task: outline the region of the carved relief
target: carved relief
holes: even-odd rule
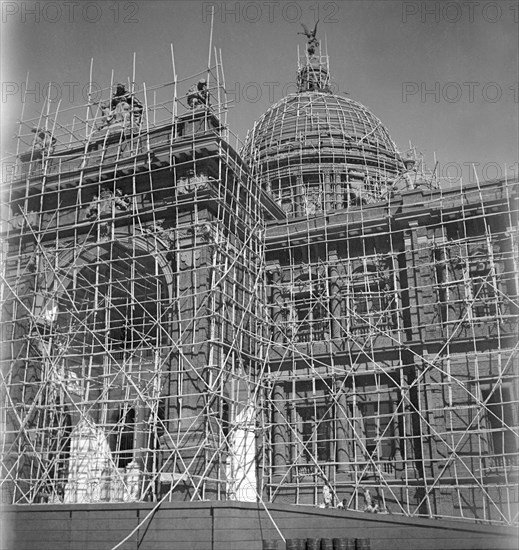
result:
[[[26,214],[22,212],[21,214],[15,214],[9,219],[9,223],[13,229],[21,229],[25,226],[32,227],[37,227],[38,222],[37,213],[30,211],[26,213]]]
[[[177,179],[177,193],[181,195],[195,192],[195,190],[201,191],[202,190],[207,190],[209,187],[209,178],[206,174],[202,174],[196,175],[192,173]]]
[[[193,250],[189,250],[181,251],[179,255],[181,263],[181,267],[192,267],[196,266],[196,262],[200,259],[201,252],[198,248]]]
[[[164,234],[165,237],[167,242],[170,249],[174,249],[176,246],[176,234],[174,230],[166,230]]]
[[[121,191],[116,188],[114,192],[106,187],[102,187],[99,196],[95,195],[92,201],[85,209],[85,218],[91,220],[102,217],[106,217],[111,215],[113,210],[116,214],[119,211],[127,211],[131,209],[131,199],[127,195],[123,195]]]
[[[205,243],[215,243],[217,239],[217,229],[214,225],[209,222],[206,222],[201,224],[196,227],[196,235],[197,241]]]

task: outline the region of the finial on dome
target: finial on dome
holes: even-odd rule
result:
[[[299,60],[297,80],[298,88],[298,92],[317,91],[330,93],[329,83],[328,58],[327,54],[321,56],[320,43],[316,38],[317,26],[319,21],[318,19],[312,31],[310,31],[306,25],[301,23],[304,32],[297,33],[306,36],[308,40],[307,45],[306,55]]]

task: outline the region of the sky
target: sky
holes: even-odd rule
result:
[[[407,151],[410,143],[423,153],[431,168],[436,158],[440,175],[452,179],[473,180],[472,166],[476,167],[479,179],[491,179],[518,172],[519,128],[519,1],[418,1],[368,0],[306,1],[272,0],[215,2],[197,1],[40,1],[2,0],[1,40],[2,102],[2,155],[16,151],[15,137],[24,99],[25,81],[29,73],[29,92],[25,95],[24,118],[40,115],[49,81],[55,96],[61,99],[60,109],[85,103],[91,61],[93,57],[93,82],[109,87],[112,70],[116,81],[126,81],[131,77],[133,54],[136,54],[136,86],[172,81],[171,43],[174,47],[177,75],[184,78],[204,71],[207,64],[210,29],[210,10],[214,5],[213,43],[222,53],[228,99],[234,100],[227,119],[232,131],[244,139],[247,131],[272,103],[280,99],[296,79],[298,44],[302,53],[306,41],[300,23],[312,27],[319,18],[317,38],[327,43],[333,88],[365,105],[385,124],[400,151]],[[181,82],[178,92],[183,94],[198,78]]]

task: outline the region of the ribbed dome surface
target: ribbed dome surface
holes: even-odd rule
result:
[[[289,216],[299,216],[373,202],[386,197],[394,182],[395,176],[403,171],[403,162],[387,130],[371,112],[358,102],[347,98],[320,91],[310,91],[287,96],[275,104],[262,116],[248,136],[242,153],[260,180],[262,186],[273,194],[284,207]]]

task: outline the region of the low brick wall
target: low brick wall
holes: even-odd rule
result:
[[[138,526],[137,530],[120,548],[126,550],[262,550],[262,539],[277,540],[279,550],[285,549],[280,536],[262,505],[249,503],[233,503],[203,502],[199,503],[165,503],[146,520],[153,508],[153,503],[113,504],[8,506],[2,508],[3,550],[110,550]],[[479,525],[467,522],[410,518],[400,516],[378,515],[284,505],[270,505],[268,511],[285,538],[370,538],[372,550],[493,550],[516,549],[519,541],[517,528]]]

